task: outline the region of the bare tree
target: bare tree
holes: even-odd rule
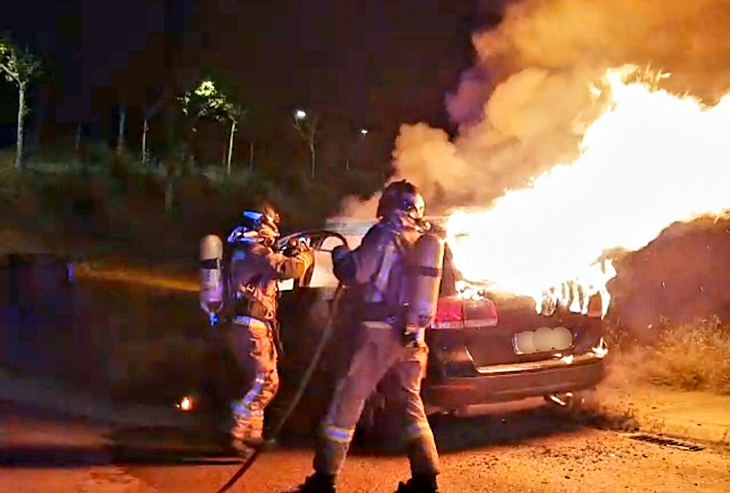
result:
[[[142,150],[141,157],[143,166],[147,163],[148,155],[148,136],[150,128],[149,124],[150,120],[156,116],[160,111],[169,101],[171,97],[169,89],[165,89],[163,92],[151,106],[146,106],[143,115],[143,123],[141,143]]]
[[[319,118],[316,114],[309,114],[302,110],[296,110],[294,114],[294,123],[293,125],[310,150],[311,160],[311,177],[315,178],[316,162],[316,146],[317,142]]]
[[[246,110],[240,105],[227,100],[223,110],[230,124],[230,129],[227,159],[227,175],[231,175],[232,158],[234,146],[234,138],[235,134],[246,115]]]
[[[0,71],[4,73],[6,79],[15,84],[18,90],[18,106],[16,152],[15,169],[22,172],[24,152],[24,125],[25,117],[28,111],[27,104],[27,93],[30,83],[41,74],[42,64],[40,58],[30,52],[27,48],[22,50],[10,41],[6,39],[0,39]]]
[[[118,156],[121,156],[126,148],[126,129],[127,113],[127,109],[126,105],[120,105],[118,112],[119,117],[118,124],[117,141],[116,152]]]

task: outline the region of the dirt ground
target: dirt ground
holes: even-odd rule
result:
[[[598,493],[631,492],[691,492],[730,493],[730,455],[718,449],[690,451],[638,441],[625,434],[577,425],[533,405],[469,418],[437,420],[434,425],[442,460],[441,488],[443,492],[554,493],[589,491]],[[116,455],[104,448],[106,430],[24,410],[21,414],[6,404],[0,408],[0,422],[4,431],[0,451],[0,481],[5,491],[54,493],[79,492],[119,493],[214,492],[236,469],[232,464],[166,462],[162,456]],[[276,493],[289,491],[309,473],[312,454],[310,444],[284,443],[279,450],[263,455],[232,491],[240,493]],[[348,460],[338,488],[341,493],[369,493],[394,491],[398,481],[407,477],[407,462],[402,456],[374,456],[354,449]]]

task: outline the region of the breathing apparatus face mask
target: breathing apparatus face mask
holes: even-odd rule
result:
[[[278,228],[276,224],[279,215],[275,217],[254,211],[244,211],[242,224],[235,228],[228,237],[228,243],[232,245],[239,243],[252,243],[256,242],[265,244],[269,246],[274,244],[279,235]]]
[[[409,194],[402,197],[397,204],[397,206],[392,212],[389,217],[389,222],[397,227],[410,229],[421,230],[424,216],[424,203],[420,194]]]
[[[407,196],[402,200],[401,209],[406,212],[408,216],[417,221],[421,220],[424,216],[425,210],[425,203],[423,199],[419,193],[415,195]]]
[[[230,245],[245,243],[253,243],[257,241],[258,237],[258,233],[249,229],[245,226],[238,226],[232,230],[227,239],[227,243]]]

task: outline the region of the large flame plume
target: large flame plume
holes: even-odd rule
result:
[[[671,223],[720,212],[730,206],[730,195],[722,192],[730,174],[727,130],[730,126],[726,94],[730,81],[730,0],[501,0],[483,1],[484,7],[505,4],[500,24],[473,34],[476,64],[462,75],[458,88],[446,97],[446,107],[459,131],[455,138],[424,123],[404,124],[395,143],[394,162],[398,176],[414,181],[423,191],[429,206],[473,206],[450,215],[447,229],[457,265],[468,278],[539,299],[543,290],[554,288],[552,296],[566,297],[566,291],[601,292],[607,302],[606,282],[615,274],[605,251],[616,248],[635,250],[644,246]],[[653,77],[647,72],[629,76],[636,65],[672,74],[670,78]],[[354,214],[361,205],[349,201],[347,214]]]
[[[616,273],[605,253],[613,249],[639,250],[673,222],[691,220],[704,215],[721,213],[730,207],[730,140],[726,135],[730,122],[730,95],[709,108],[692,96],[677,96],[654,86],[658,77],[625,83],[628,76],[635,75],[636,66],[608,71],[606,90],[593,89],[597,96],[609,91],[611,103],[602,115],[589,126],[580,145],[581,156],[572,164],[556,166],[533,180],[529,187],[508,191],[487,210],[454,212],[448,219],[448,231],[456,265],[469,280],[490,282],[498,289],[531,296],[539,302],[550,289],[569,283],[587,296],[602,293],[605,309],[609,298],[605,283]],[[575,301],[574,310],[586,311],[588,304]],[[560,289],[553,294],[558,297],[576,294]]]
[[[590,84],[601,78],[611,68],[632,64],[651,67],[672,74],[662,85],[674,93],[690,92],[708,101],[716,101],[730,88],[730,37],[725,35],[730,29],[730,0],[523,0],[507,2],[500,25],[474,33],[472,39],[476,60],[474,66],[464,73],[456,90],[446,97],[446,107],[452,119],[459,127],[458,136],[452,140],[444,130],[431,128],[426,123],[404,124],[395,143],[394,162],[400,174],[419,184],[424,189],[429,205],[445,197],[455,204],[466,202],[486,204],[503,194],[505,189],[522,187],[557,163],[569,163],[578,158],[580,144],[587,128],[603,110],[588,89]],[[484,0],[485,10],[496,2]]]

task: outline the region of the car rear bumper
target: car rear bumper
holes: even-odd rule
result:
[[[443,411],[449,411],[473,405],[519,400],[534,397],[578,391],[596,386],[605,377],[607,348],[603,341],[587,353],[556,359],[525,363],[499,365],[477,368],[473,376],[445,378],[434,382],[424,382],[423,395],[427,407]]]

